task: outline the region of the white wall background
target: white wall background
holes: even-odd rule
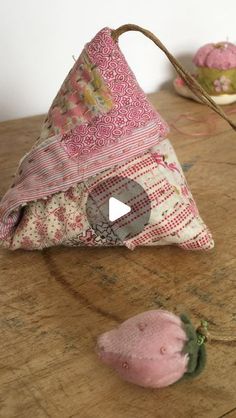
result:
[[[82,0],[0,0],[0,120],[4,120],[37,114],[46,112],[52,100],[73,63],[72,55],[78,56],[83,46],[87,42],[104,26],[115,28],[124,23],[135,23],[147,28],[154,32],[174,55],[187,64],[191,55],[203,44],[211,41],[215,42],[227,39],[236,42],[236,0],[230,0],[180,0],[176,1],[164,0]],[[171,78],[173,74],[171,67],[164,55],[153,43],[139,33],[127,33],[121,37],[119,43],[127,59],[143,89],[147,92],[155,91]]]

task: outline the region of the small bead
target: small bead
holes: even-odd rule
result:
[[[129,367],[129,366],[127,362],[123,362],[125,363],[122,363],[122,368],[128,369]]]
[[[163,354],[165,354],[166,350],[166,349],[163,345],[160,349],[160,353]]]
[[[146,329],[147,324],[143,323],[138,323],[138,327],[140,331],[144,331],[145,327]]]

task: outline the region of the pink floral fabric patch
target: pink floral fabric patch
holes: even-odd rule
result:
[[[99,71],[113,97],[114,106],[108,114],[103,114],[96,118],[91,123],[79,125],[71,132],[66,133],[62,138],[61,142],[68,153],[70,157],[78,157],[82,155],[87,154],[116,143],[121,138],[125,138],[133,133],[136,129],[144,127],[150,122],[154,122],[159,133],[159,137],[162,138],[166,135],[169,129],[167,125],[148,100],[145,94],[138,84],[135,76],[128,65],[117,43],[114,42],[111,36],[111,31],[108,27],[99,32],[91,42],[86,45],[85,49],[90,59]]]
[[[160,245],[175,244],[183,248],[192,250],[209,249],[214,245],[211,234],[199,215],[198,210],[172,146],[168,140],[163,140],[159,145],[146,152],[141,156],[133,158],[126,162],[104,171],[97,175],[75,185],[66,191],[54,194],[48,198],[29,203],[24,209],[22,219],[16,229],[12,241],[7,244],[13,249],[22,248],[30,250],[43,248],[55,245],[76,246],[114,246],[125,245],[131,249],[141,245]],[[93,230],[88,222],[86,211],[86,204],[88,197],[88,190],[110,178],[114,179],[114,173],[118,180],[110,186],[115,189],[119,188],[119,176],[134,180],[144,188],[148,195],[151,203],[151,212],[150,221],[139,235],[123,242],[117,234],[117,230],[113,230],[112,226],[104,222],[97,225]],[[124,216],[119,227],[132,227],[132,220]],[[104,190],[104,195],[108,192]]]
[[[89,122],[98,115],[106,113],[112,109],[113,105],[112,96],[108,87],[104,81],[96,65],[93,64],[85,50],[84,50],[69,73],[62,85],[50,108],[46,119],[43,125],[40,137],[38,143],[54,135],[61,134],[72,131],[77,126]]]

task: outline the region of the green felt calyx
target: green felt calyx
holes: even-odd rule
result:
[[[191,378],[195,377],[201,373],[205,366],[206,362],[206,349],[205,347],[206,337],[197,330],[194,327],[189,319],[186,314],[181,314],[180,317],[182,321],[182,325],[185,332],[187,336],[188,340],[187,340],[183,349],[183,353],[188,353],[189,357],[188,367],[186,372],[183,377],[186,378],[192,377]],[[207,328],[207,324],[206,321],[202,321],[202,327]]]

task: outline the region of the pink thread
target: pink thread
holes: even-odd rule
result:
[[[216,130],[214,120],[216,118],[219,116],[212,113],[209,117],[204,117],[200,119],[193,116],[187,113],[183,113],[178,116],[174,121],[170,123],[170,127],[171,126],[179,133],[193,137],[200,137],[212,135],[215,131]],[[192,133],[187,132],[181,128],[177,127],[177,123],[184,118],[185,120],[203,124],[204,122],[206,125],[206,130],[201,131],[197,132],[190,132]],[[225,111],[226,114],[229,115],[236,113],[236,108]]]

